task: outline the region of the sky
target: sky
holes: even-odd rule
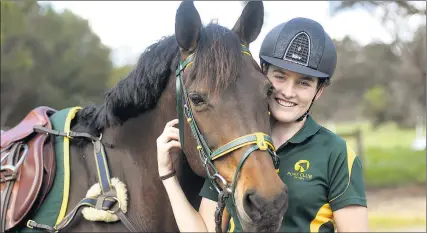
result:
[[[164,36],[174,35],[175,13],[181,1],[68,1],[50,1],[54,8],[59,11],[68,9],[88,21],[92,29],[100,38],[103,43],[113,49],[112,58],[115,65],[134,64],[144,49]],[[352,10],[347,10],[332,17],[330,13],[330,2],[324,1],[264,1],[265,18],[263,28],[258,38],[249,46],[254,57],[258,58],[259,51],[263,37],[275,26],[294,17],[305,17],[318,21],[332,38],[339,39],[349,36],[364,45],[373,41],[390,42],[392,38],[380,21],[368,12],[360,8]],[[241,13],[243,6],[240,1],[196,1],[195,4],[204,25],[215,19],[220,24],[231,29]],[[408,30],[413,31],[421,21],[419,18],[409,18],[409,24],[413,26]]]

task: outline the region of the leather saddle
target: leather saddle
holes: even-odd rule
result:
[[[34,132],[33,127],[37,125],[51,129],[52,127],[49,117],[54,114],[57,110],[45,106],[41,106],[34,109],[17,125],[1,134],[1,169],[0,173],[1,203],[0,217],[1,223],[1,232],[5,232],[22,223],[25,218],[39,207],[50,190],[55,176],[56,169],[54,147],[54,138],[48,135]]]

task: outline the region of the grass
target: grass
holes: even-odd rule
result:
[[[397,186],[403,184],[426,183],[426,159],[425,155],[426,151],[414,151],[407,148],[397,147],[388,149],[380,148],[369,148],[366,150],[363,163],[364,163],[366,185],[369,187],[384,187]]]
[[[424,217],[417,217],[393,216],[369,216],[369,227],[371,230],[375,230],[379,229],[384,230],[388,229],[405,228],[411,228],[419,226],[422,227],[426,225],[426,218]]]
[[[416,136],[415,129],[400,129],[397,125],[393,123],[389,123],[377,128],[378,129],[373,129],[369,122],[362,122],[364,123],[340,124],[336,124],[336,129],[337,133],[343,133],[352,131],[356,129],[360,129],[362,133],[363,137],[362,142],[365,148],[373,147],[378,148],[378,147],[387,149],[397,147],[403,147],[410,148]],[[353,144],[356,142],[353,140],[348,140]],[[425,135],[425,129],[424,132]]]
[[[349,132],[358,128],[362,131],[362,142],[364,150],[362,158],[364,166],[365,180],[368,187],[386,187],[397,186],[403,184],[414,184],[426,182],[426,150],[420,151],[416,151],[411,148],[412,143],[416,136],[415,129],[400,129],[394,124],[388,124],[380,127],[375,130],[367,122],[355,124],[336,124],[336,130],[338,134]],[[346,138],[355,151],[357,147],[355,138]]]

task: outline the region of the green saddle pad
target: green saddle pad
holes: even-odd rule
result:
[[[50,226],[54,226],[62,220],[66,213],[69,198],[70,182],[70,165],[69,142],[69,138],[65,137],[57,136],[54,141],[56,164],[56,171],[52,187],[50,191],[43,202],[43,203],[31,219],[32,220],[40,224],[45,224]],[[65,132],[69,132],[72,119],[81,108],[82,107],[74,107],[61,110],[50,117],[53,129]],[[36,229],[31,229],[26,226],[20,231],[25,232],[43,232],[42,230]]]

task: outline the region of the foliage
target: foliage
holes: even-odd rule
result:
[[[125,66],[115,67],[114,67],[111,73],[110,79],[108,83],[108,87],[110,88],[116,85],[121,79],[126,78],[129,73],[131,72],[134,67],[133,65],[123,65]]]
[[[92,32],[87,21],[75,15],[71,11],[56,12],[48,5],[40,5],[35,1],[23,1],[17,2],[7,1],[2,3],[1,14],[1,98],[1,126],[13,125],[23,118],[28,111],[39,105],[46,105],[57,109],[72,106],[85,104],[102,100],[102,94],[106,89],[113,63],[109,59],[110,49],[103,45],[97,35]]]
[[[363,109],[364,115],[369,117],[373,119],[374,127],[378,126],[377,125],[377,122],[381,122],[385,116],[386,112],[387,103],[386,102],[386,94],[385,89],[379,86],[375,86],[377,87],[370,88],[366,93],[365,91],[363,102]]]
[[[389,6],[389,5],[393,5],[397,6],[397,8],[399,15],[405,16],[420,15],[426,15],[426,8],[422,9],[415,6],[406,0],[383,1],[369,0],[349,0],[345,1],[340,1],[340,4],[332,11],[335,13],[347,8],[351,8],[357,6],[357,5],[361,5],[368,8],[374,6],[375,7],[381,7],[385,8]]]
[[[350,1],[341,1],[333,7],[334,14],[347,9],[362,7],[377,17],[380,12],[379,20],[394,40],[389,44],[374,42],[365,46],[355,46],[357,43],[348,38],[336,42],[338,53],[338,61],[337,68],[330,87],[319,101],[319,106],[314,108],[314,112],[325,119],[342,120],[370,120],[379,125],[389,122],[396,122],[402,127],[414,127],[417,118],[426,115],[426,67],[426,34],[425,25],[421,24],[413,35],[412,39],[408,38],[411,17],[419,17],[425,21],[426,13],[425,4],[398,0],[392,1],[367,1],[354,0]],[[384,93],[382,98],[383,110],[372,108],[372,97],[368,102],[366,97],[373,94],[372,87],[381,88]],[[360,108],[350,108],[345,106],[363,106]]]

